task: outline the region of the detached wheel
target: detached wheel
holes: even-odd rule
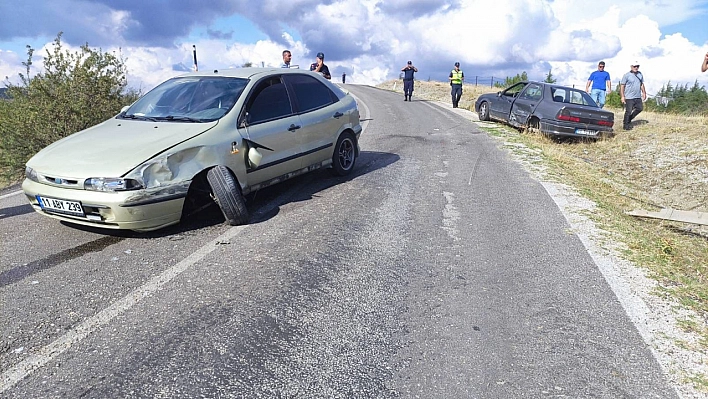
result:
[[[215,201],[219,206],[227,222],[232,226],[245,224],[248,223],[249,216],[242,193],[236,179],[232,174],[229,169],[224,166],[218,165],[207,172],[207,180],[211,189]]]
[[[332,169],[335,174],[341,176],[349,175],[353,171],[357,156],[357,145],[355,136],[350,132],[343,132],[339,137],[335,146],[332,161]]]
[[[482,121],[488,121],[490,120],[489,115],[489,105],[487,101],[484,101],[480,104],[478,112],[479,118]]]

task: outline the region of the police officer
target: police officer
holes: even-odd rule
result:
[[[464,80],[464,73],[460,69],[460,63],[455,61],[454,68],[450,73],[448,78],[450,79],[452,102],[453,108],[458,108],[459,103],[462,93],[462,83]]]
[[[404,74],[403,80],[404,82],[404,101],[412,101],[411,98],[414,86],[414,73],[418,72],[417,68],[412,65],[412,61],[408,61],[406,66],[404,66],[401,70]]]

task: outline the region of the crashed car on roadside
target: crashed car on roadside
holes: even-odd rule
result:
[[[267,186],[318,168],[329,167],[339,176],[352,173],[359,151],[358,140],[362,130],[356,100],[317,73],[292,69],[242,68],[222,71],[188,73],[168,80],[150,91],[115,117],[49,145],[30,159],[26,165],[26,176],[22,188],[36,212],[70,223],[114,229],[148,231],[178,223],[189,211],[202,208],[215,200],[230,225],[247,224],[249,216],[243,196]]]
[[[608,137],[613,135],[614,116],[612,112],[601,109],[585,91],[549,83],[523,81],[497,93],[483,94],[476,100],[475,108],[480,120],[486,121],[491,120],[501,121],[517,128],[526,128],[530,130],[553,136],[592,138]]]

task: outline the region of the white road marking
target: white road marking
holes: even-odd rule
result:
[[[216,249],[218,243],[230,240],[243,231],[248,226],[236,226],[231,228],[218,237],[202,247],[190,256],[151,279],[145,284],[133,290],[127,295],[95,315],[87,319],[59,338],[41,349],[16,365],[3,372],[0,378],[0,395],[4,392],[36,370],[45,365],[53,359],[115,318],[131,308],[145,298],[154,293]]]
[[[8,194],[0,195],[0,200],[11,197],[24,193],[22,192],[24,191],[20,190],[18,191],[12,192]]]

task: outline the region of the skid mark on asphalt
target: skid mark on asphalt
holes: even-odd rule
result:
[[[99,252],[106,248],[123,240],[123,237],[107,236],[60,252],[38,260],[19,266],[15,267],[4,272],[0,273],[0,287],[4,287],[22,280],[29,276],[68,261],[93,252]]]

